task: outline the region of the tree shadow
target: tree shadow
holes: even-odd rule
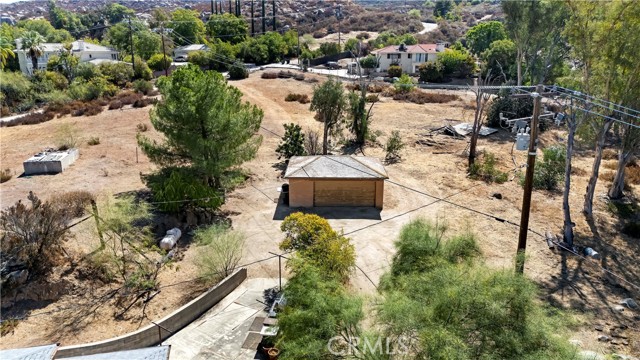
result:
[[[280,172],[278,178],[282,178],[285,174],[288,165],[288,161],[284,160],[273,164],[272,167]]]
[[[282,220],[291,214],[297,212],[301,212],[309,214],[315,214],[327,219],[358,219],[381,220],[381,210],[374,207],[314,207],[310,208],[294,207],[290,207],[284,204],[284,194],[280,193],[276,208],[272,220]]]
[[[500,128],[493,128],[499,130],[492,134],[485,136],[481,136],[478,138],[488,142],[493,143],[501,144],[514,143],[516,140],[516,134],[508,130]],[[466,136],[470,138],[470,135]],[[487,125],[482,125],[485,126]]]

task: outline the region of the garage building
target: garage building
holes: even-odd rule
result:
[[[388,177],[383,165],[378,159],[370,157],[342,156],[316,155],[318,156],[297,156],[290,159],[284,176],[289,182],[289,207],[351,206],[383,208],[384,182]]]

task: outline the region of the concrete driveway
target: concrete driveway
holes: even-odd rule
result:
[[[218,359],[222,360],[239,359],[254,359],[257,351],[242,349],[241,347],[255,318],[259,316],[266,316],[263,304],[258,301],[263,301],[263,291],[278,285],[278,279],[256,278],[246,280],[218,304],[192,323],[165,341],[162,345],[171,345],[170,360],[201,360]]]

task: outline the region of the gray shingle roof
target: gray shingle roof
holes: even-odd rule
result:
[[[82,356],[66,358],[64,360],[120,360],[124,359],[129,360],[166,360],[169,358],[170,346],[156,346],[158,347],[153,347],[122,351],[107,353]]]
[[[58,344],[52,344],[50,345],[38,346],[34,347],[15,349],[0,350],[0,359],[5,360],[52,360],[58,348]]]
[[[342,156],[316,155],[318,156],[295,156],[290,159],[284,177],[288,179],[297,178],[322,179],[387,179],[388,175],[382,164],[378,159],[370,157]]]

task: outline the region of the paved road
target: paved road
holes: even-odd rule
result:
[[[264,305],[256,300],[263,301],[263,291],[278,285],[278,279],[264,278],[255,278],[246,280],[219,303],[199,318],[161,344],[166,345],[171,345],[170,360],[191,360],[218,359],[222,360],[237,359],[254,359],[255,351],[243,349],[241,347],[247,335],[249,328],[256,316],[266,316]]]

